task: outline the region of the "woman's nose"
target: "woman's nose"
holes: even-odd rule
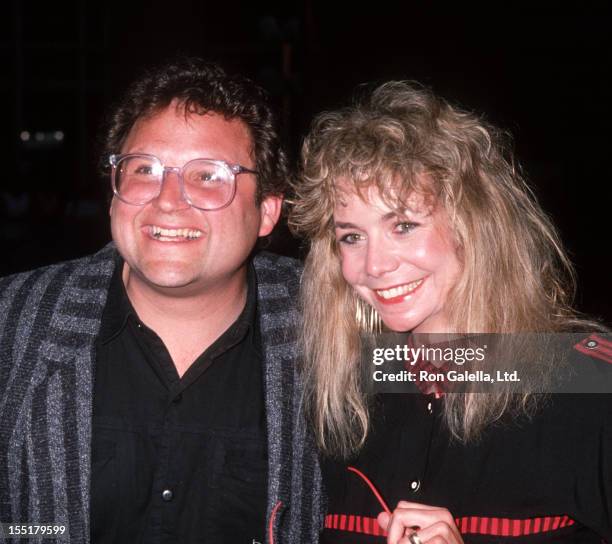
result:
[[[370,240],[368,244],[366,259],[366,273],[373,277],[379,277],[387,273],[394,271],[398,266],[399,261],[392,248],[383,240],[378,240],[374,241]]]

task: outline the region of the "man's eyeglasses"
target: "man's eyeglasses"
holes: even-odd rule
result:
[[[125,203],[133,205],[144,205],[160,195],[164,178],[166,172],[174,172],[178,176],[182,198],[192,206],[201,210],[210,211],[218,210],[229,205],[235,196],[236,186],[236,176],[243,173],[257,174],[257,172],[237,164],[229,164],[221,160],[203,159],[195,159],[188,162],[182,167],[174,167],[164,166],[160,159],[153,155],[143,154],[113,154],[108,158],[112,168],[111,181],[114,194]]]

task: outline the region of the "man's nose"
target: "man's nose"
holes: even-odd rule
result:
[[[178,171],[170,168],[165,168],[162,177],[160,192],[158,196],[154,201],[155,205],[162,210],[167,212],[189,208],[190,204],[185,199],[182,193],[180,175]]]
[[[366,258],[366,273],[370,276],[375,277],[379,277],[385,274],[396,270],[399,264],[399,258],[394,249],[382,238],[377,240],[370,240],[368,244]]]

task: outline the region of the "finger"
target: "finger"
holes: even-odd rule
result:
[[[388,513],[383,511],[377,517],[377,521],[379,525],[382,529],[386,531],[389,525],[392,516]]]
[[[422,537],[420,537],[418,532],[418,536],[420,544],[450,544],[450,542],[447,542],[444,538],[440,537],[434,537],[433,539],[425,541]],[[406,536],[399,540],[397,544],[414,544],[415,540],[411,540],[410,536]]]
[[[379,525],[383,530],[388,531],[390,522],[392,518],[392,515],[386,512],[381,512],[377,517],[377,521]],[[412,529],[405,529],[403,534],[408,534],[412,532]],[[404,538],[398,541],[398,544],[404,544]],[[388,542],[392,542],[390,539]],[[409,541],[408,544],[412,544]]]
[[[397,508],[393,513],[393,518],[399,518],[405,527],[418,527],[422,528],[430,526],[439,521],[443,521],[449,525],[455,527],[455,522],[451,513],[446,509],[433,507],[429,509]]]
[[[422,529],[418,532],[418,536],[424,543],[431,544],[438,542],[446,544],[460,544],[464,542],[458,529],[454,523],[450,524],[443,521],[438,521]]]
[[[397,539],[397,544],[413,544],[413,542],[410,538],[410,535],[414,533],[414,531],[410,529],[406,529],[404,534],[398,541]],[[390,543],[389,539],[387,542]]]
[[[411,522],[412,517],[410,513],[415,511],[395,509],[386,529],[388,533],[387,542],[389,544],[400,544],[405,536],[414,532],[415,524]]]
[[[420,542],[422,544],[436,544],[432,542],[426,542],[419,537],[420,533],[408,530],[408,531],[407,535],[400,539],[398,543],[399,544],[414,544],[415,540],[415,534],[418,539],[416,542]]]

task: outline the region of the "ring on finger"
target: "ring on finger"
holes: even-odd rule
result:
[[[408,538],[411,544],[423,544],[421,540],[416,532],[409,534]]]

